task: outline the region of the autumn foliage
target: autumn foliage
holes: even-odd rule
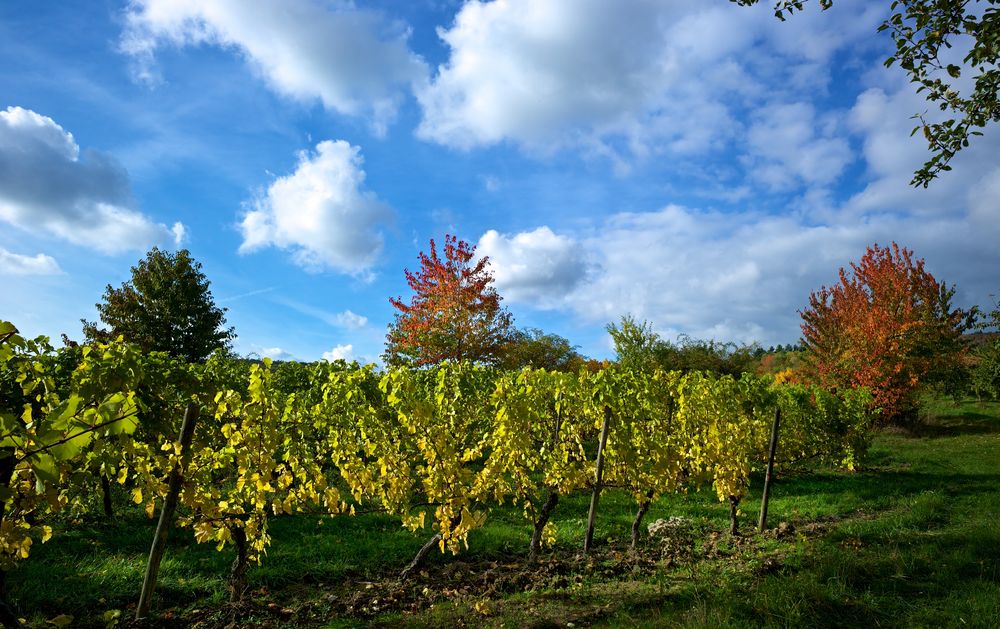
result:
[[[500,304],[501,298],[492,284],[494,279],[488,269],[488,257],[474,260],[475,247],[453,236],[446,235],[442,259],[439,255],[434,240],[430,240],[430,254],[420,253],[420,269],[415,272],[405,270],[406,279],[414,294],[408,305],[399,297],[389,301],[398,311],[387,335],[386,363],[390,365],[407,364],[417,366],[436,364],[444,360],[465,360],[493,364],[500,360],[513,335],[512,317]]]
[[[808,353],[809,370],[818,383],[829,387],[864,386],[872,390],[875,406],[882,408],[882,421],[897,422],[909,416],[915,408],[915,395],[922,385],[947,381],[959,368],[966,350],[961,336],[972,324],[972,314],[950,306],[954,290],[939,282],[925,269],[923,260],[914,258],[912,251],[893,243],[890,247],[871,246],[858,263],[852,263],[849,270],[840,269],[840,282],[832,287],[824,287],[810,296],[808,308],[801,313],[803,341]]]

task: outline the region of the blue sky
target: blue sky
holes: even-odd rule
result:
[[[814,6],[782,24],[767,7],[741,8],[723,0],[346,2],[319,0],[168,0],[35,2],[7,0],[0,9],[0,314],[29,334],[80,336],[79,318],[93,319],[105,284],[119,285],[150,246],[187,247],[200,262],[238,335],[236,351],[283,358],[378,357],[393,313],[388,298],[409,295],[403,274],[430,240],[454,232],[491,257],[498,288],[517,323],[564,335],[591,357],[613,354],[604,326],[628,313],[649,321],[663,334],[774,344],[798,340],[798,309],[870,243],[896,241],[925,258],[932,273],[957,287],[959,305],[985,304],[1000,288],[1000,134],[992,128],[954,161],[955,169],[923,191],[908,186],[912,171],[926,160],[923,140],[910,137],[911,115],[928,109],[899,71],[881,66],[892,42],[875,33],[889,2],[840,0],[826,13]]]

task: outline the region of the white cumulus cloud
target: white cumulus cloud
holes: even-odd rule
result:
[[[408,29],[387,19],[378,12],[358,8],[351,2],[329,2],[316,0],[132,0],[126,15],[126,26],[121,39],[121,50],[133,56],[139,79],[154,82],[159,78],[154,64],[156,50],[164,45],[181,46],[213,45],[238,51],[275,91],[302,101],[318,100],[328,109],[350,115],[367,116],[380,133],[392,121],[410,84],[424,79],[427,72],[425,63],[407,47]]]
[[[259,351],[261,356],[280,361],[286,361],[293,360],[294,356],[289,352],[279,347],[273,347],[269,348],[263,348]]]
[[[357,314],[348,309],[334,315],[333,320],[339,327],[350,329],[358,329],[364,327],[368,322],[368,318],[362,315]]]
[[[171,228],[171,232],[175,246],[180,247],[188,238],[188,231],[185,225],[179,222],[175,222]]]
[[[766,7],[745,8],[726,3],[625,0],[610,2],[603,0],[500,0],[465,3],[450,26],[437,31],[450,54],[416,95],[424,113],[417,133],[425,139],[464,149],[509,141],[538,153],[571,146],[619,160],[666,151],[685,153],[701,152],[741,142],[746,124],[741,121],[745,114],[805,89],[821,95],[829,83],[831,57],[850,43],[852,51],[871,44],[882,8],[857,0],[845,0],[826,13],[812,10],[796,15],[793,24],[781,24]]]
[[[332,362],[338,360],[344,360],[349,362],[355,359],[352,344],[344,344],[342,345],[337,345],[329,351],[322,354],[322,359]]]
[[[1000,206],[997,202],[995,182],[1000,181],[1000,164],[996,157],[1000,152],[1000,128],[986,128],[983,135],[970,138],[970,146],[957,154],[951,162],[952,171],[943,173],[927,188],[915,188],[909,185],[914,172],[930,157],[926,141],[919,132],[911,137],[911,131],[916,123],[912,118],[913,113],[925,110],[927,105],[922,96],[913,92],[912,86],[901,81],[897,84],[887,82],[871,87],[858,96],[849,116],[850,127],[860,135],[868,180],[864,188],[849,201],[848,208],[860,215],[876,211],[911,212],[919,216],[952,215],[960,214],[968,208],[992,206],[992,229],[996,232],[1000,227]],[[941,112],[930,112],[929,116],[941,117]]]
[[[58,275],[63,273],[55,259],[50,256],[40,253],[34,256],[30,256],[14,253],[0,247],[0,275]]]
[[[828,185],[834,182],[854,158],[854,153],[839,127],[836,116],[818,117],[811,103],[797,102],[764,107],[756,112],[747,135],[750,157],[747,161],[752,177],[776,189],[789,189],[798,181],[818,185]]]
[[[68,242],[111,254],[134,250],[144,251],[153,245],[177,241],[177,235],[185,232],[184,226],[177,222],[172,229],[151,219],[136,209],[127,172],[112,156],[93,150],[81,152],[72,135],[50,118],[30,110],[12,106],[0,112],[0,220],[29,232],[54,236]]]
[[[290,175],[276,179],[265,192],[254,201],[252,210],[244,216],[240,226],[244,237],[239,252],[246,253],[270,246],[291,250],[294,263],[312,272],[331,270],[358,275],[364,274],[375,262],[384,247],[381,226],[392,219],[392,210],[363,186],[365,177],[359,148],[339,140],[319,142],[314,153],[301,151],[297,169]]]
[[[587,266],[582,246],[571,238],[554,234],[548,227],[544,226],[531,231],[508,236],[493,230],[487,231],[479,240],[476,251],[478,256],[488,256],[496,285],[501,295],[512,302],[530,302],[538,305],[555,303],[576,286],[586,274]]]
[[[860,258],[869,244],[896,241],[927,260],[927,268],[939,279],[958,287],[957,305],[983,304],[998,288],[983,268],[1000,268],[1000,251],[995,244],[1000,235],[1000,185],[986,183],[978,188],[978,199],[965,210],[915,219],[912,214],[884,212],[859,219],[848,203],[823,221],[815,221],[803,215],[774,215],[747,211],[739,214],[671,205],[656,211],[614,214],[584,233],[558,235],[563,242],[586,251],[590,270],[574,285],[555,283],[534,293],[534,299],[519,299],[522,307],[541,308],[556,307],[588,323],[608,323],[628,313],[650,321],[669,338],[683,333],[697,337],[771,344],[791,342],[798,337],[800,320],[797,310],[806,306],[810,292],[837,281],[837,270]],[[502,238],[512,242],[535,231]],[[524,252],[525,260],[532,260],[532,253]]]

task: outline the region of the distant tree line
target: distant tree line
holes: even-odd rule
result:
[[[738,376],[745,372],[753,372],[759,346],[709,340],[698,340],[681,334],[676,343],[662,338],[648,321],[639,321],[630,315],[624,315],[618,323],[611,323],[606,328],[614,343],[617,361],[626,367],[643,370],[662,369],[668,371],[674,370],[683,372],[702,371]]]
[[[813,293],[804,309],[801,342],[767,347],[680,336],[674,342],[661,337],[650,322],[627,315],[605,327],[614,345],[617,363],[631,369],[713,373],[738,377],[744,373],[768,374],[836,389],[860,386],[871,388],[885,421],[912,421],[922,392],[932,389],[950,394],[1000,398],[1000,302],[988,311],[954,308],[950,302],[955,289],[935,279],[912,252],[894,243],[889,247],[872,246],[859,261],[840,271],[840,283]],[[447,361],[469,361],[509,370],[527,367],[558,371],[600,370],[611,363],[585,358],[567,338],[534,327],[518,328],[501,302],[486,257],[475,258],[475,247],[449,234],[440,252],[432,239],[429,254],[420,253],[420,270],[405,273],[413,294],[408,304],[402,297],[389,300],[398,311],[387,336],[384,364],[424,367]],[[131,277],[118,288],[108,285],[97,308],[101,322],[82,321],[86,342],[104,342],[119,336],[147,351],[161,351],[190,362],[201,362],[214,352],[231,353],[235,330],[226,326],[225,309],[216,306],[201,266],[186,249],[171,253],[154,248],[131,269]],[[296,385],[305,376],[291,364],[277,376]]]

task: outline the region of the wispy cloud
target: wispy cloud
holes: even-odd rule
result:
[[[286,298],[273,298],[274,302],[333,326],[348,329],[359,329],[365,327],[368,322],[368,318],[353,312],[348,309],[341,312],[333,312]]]
[[[0,275],[61,275],[63,272],[54,258],[45,254],[40,253],[34,256],[30,256],[19,254],[0,248]]]
[[[243,293],[218,299],[216,303],[227,303],[240,300],[254,296],[255,296],[272,292],[278,287],[272,286]]]

